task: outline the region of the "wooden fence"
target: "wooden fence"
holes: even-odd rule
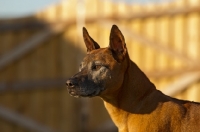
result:
[[[81,60],[85,54],[86,49],[82,39],[81,29],[83,25],[87,28],[91,36],[103,47],[108,46],[109,35],[111,26],[116,23],[124,34],[131,59],[147,74],[155,85],[166,94],[183,99],[196,101],[200,101],[200,82],[200,60],[200,0],[178,0],[168,3],[142,5],[136,4],[129,5],[121,2],[117,3],[104,0],[69,0],[59,4],[51,6],[29,17],[16,19],[4,20],[0,20],[0,130],[3,132],[25,132],[29,131],[48,132],[55,131],[66,132],[103,132],[109,132],[116,131],[104,107],[102,102],[99,98],[87,99],[77,99],[70,97],[66,90],[65,83],[66,79],[78,71],[78,67]]]

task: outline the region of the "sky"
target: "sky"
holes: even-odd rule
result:
[[[53,4],[58,3],[62,0],[0,0],[0,18],[8,18],[26,16],[30,15],[39,10],[41,10],[46,7]],[[152,1],[155,2],[165,1],[163,0],[113,0],[114,2],[121,1],[127,2],[129,3],[133,2],[137,2],[144,3]]]
[[[0,18],[5,17],[11,17],[16,16],[14,17],[21,16],[26,16],[32,14],[37,11],[42,9],[48,6],[49,5],[51,5],[59,2],[61,0],[0,0]]]

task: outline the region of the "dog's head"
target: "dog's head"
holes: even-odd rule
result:
[[[68,88],[69,94],[75,97],[85,97],[102,96],[110,94],[108,93],[112,93],[116,90],[122,85],[124,76],[124,70],[126,69],[126,65],[124,63],[126,59],[124,58],[128,58],[128,55],[124,37],[121,32],[116,25],[113,25],[111,29],[109,47],[105,48],[100,48],[100,47],[89,35],[86,29],[87,28],[83,28],[83,36],[85,44],[87,48],[87,54],[80,65],[79,72],[67,80],[66,84]]]

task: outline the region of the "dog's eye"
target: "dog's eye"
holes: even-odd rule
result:
[[[96,70],[95,71],[100,69],[102,66],[100,65],[94,65],[92,68],[92,70]]]

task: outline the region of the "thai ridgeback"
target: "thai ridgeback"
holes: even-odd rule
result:
[[[69,94],[75,97],[89,97],[98,96],[102,98],[106,108],[115,124],[118,128],[119,132],[200,132],[200,103],[181,100],[170,97],[157,90],[153,83],[152,84],[147,77],[138,67],[135,63],[130,60],[127,49],[124,36],[115,24],[111,29],[109,44],[108,48],[101,48],[89,35],[85,27],[83,30],[83,36],[85,44],[87,48],[87,53],[80,66],[79,72],[66,81],[66,84],[68,88]]]

